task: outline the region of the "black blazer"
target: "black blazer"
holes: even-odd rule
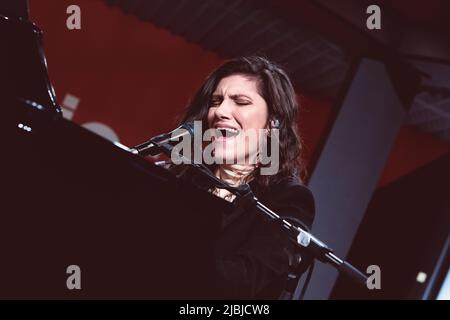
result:
[[[301,273],[307,269],[311,259],[305,252],[301,252],[288,238],[279,222],[274,222],[255,210],[245,211],[239,210],[235,200],[233,204],[234,210],[226,213],[222,212],[222,227],[214,244],[214,269],[210,278],[212,291],[208,294],[208,298],[230,299],[277,299],[284,288],[286,279],[292,265]],[[309,230],[313,223],[315,212],[314,198],[310,190],[296,177],[292,176],[284,179],[276,185],[270,187],[264,192],[258,192],[255,181],[249,183],[254,194],[264,204],[284,218]],[[174,173],[186,180],[195,180],[188,167],[179,166],[172,168]],[[303,262],[299,264],[294,263],[296,254],[300,254]]]

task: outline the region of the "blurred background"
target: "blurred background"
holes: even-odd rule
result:
[[[110,140],[133,146],[157,134],[174,128],[177,118],[206,76],[226,59],[246,54],[262,54],[284,67],[293,81],[301,108],[299,124],[304,142],[303,158],[307,166],[307,183],[315,195],[317,209],[313,232],[364,272],[369,265],[378,265],[381,270],[381,290],[361,290],[340,277],[332,268],[318,264],[306,295],[307,299],[384,298],[436,299],[448,272],[449,257],[448,253],[450,222],[450,44],[448,38],[450,27],[450,2],[442,0],[413,1],[399,0],[372,1],[296,0],[80,0],[76,1],[30,0],[30,19],[42,29],[49,73],[65,118],[93,131]],[[68,6],[76,4],[81,10],[81,30],[69,30],[66,26]],[[381,11],[381,29],[368,29],[366,22],[371,14],[366,11],[370,4],[377,4]]]

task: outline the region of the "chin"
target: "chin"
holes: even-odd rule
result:
[[[215,161],[219,164],[223,164],[227,163],[228,164],[232,164],[236,162],[235,157],[235,153],[233,152],[228,152],[224,150],[219,150],[215,152],[214,157]]]

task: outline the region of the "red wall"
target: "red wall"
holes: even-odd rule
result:
[[[108,7],[103,0],[78,0],[76,4],[81,7],[81,30],[68,30],[66,26],[67,8],[74,2],[65,0],[30,0],[32,20],[44,31],[44,42],[49,68],[50,77],[55,87],[59,102],[62,104],[67,93],[80,99],[72,120],[77,123],[99,122],[113,129],[122,143],[132,146],[155,134],[169,130],[174,126],[176,117],[180,114],[188,100],[206,77],[222,60],[215,54],[187,42],[182,38],[134,17],[123,14],[119,9]],[[406,127],[401,130],[379,184],[383,185],[390,182],[441,155],[450,151],[450,142],[442,142],[429,135],[418,132],[412,128]],[[311,157],[320,142],[331,114],[332,102],[316,100],[302,96],[299,101],[302,107],[300,126],[305,144],[305,159],[311,168]]]
[[[80,102],[72,120],[80,124],[90,121],[99,121],[113,128],[119,136],[121,142],[128,145],[133,145],[154,134],[172,128],[176,117],[184,107],[188,99],[210,71],[222,61],[215,54],[208,52],[148,23],[139,21],[136,17],[124,15],[119,9],[109,7],[102,1],[94,1],[80,0],[76,2],[81,8],[81,30],[67,30],[66,25],[66,8],[74,1],[60,0],[30,0],[32,20],[44,31],[44,42],[48,63],[50,77],[54,85],[59,102],[62,103],[66,94],[70,94],[80,98]]]
[[[400,131],[391,152],[390,157],[387,162],[379,181],[379,186],[385,185],[418,168],[425,165],[431,161],[450,152],[450,141],[445,141],[439,140],[433,135],[417,131],[414,127],[408,126],[404,126]]]

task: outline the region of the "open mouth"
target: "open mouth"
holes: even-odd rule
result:
[[[231,138],[237,136],[240,132],[240,130],[234,128],[224,127],[217,127],[216,130],[218,137]]]

